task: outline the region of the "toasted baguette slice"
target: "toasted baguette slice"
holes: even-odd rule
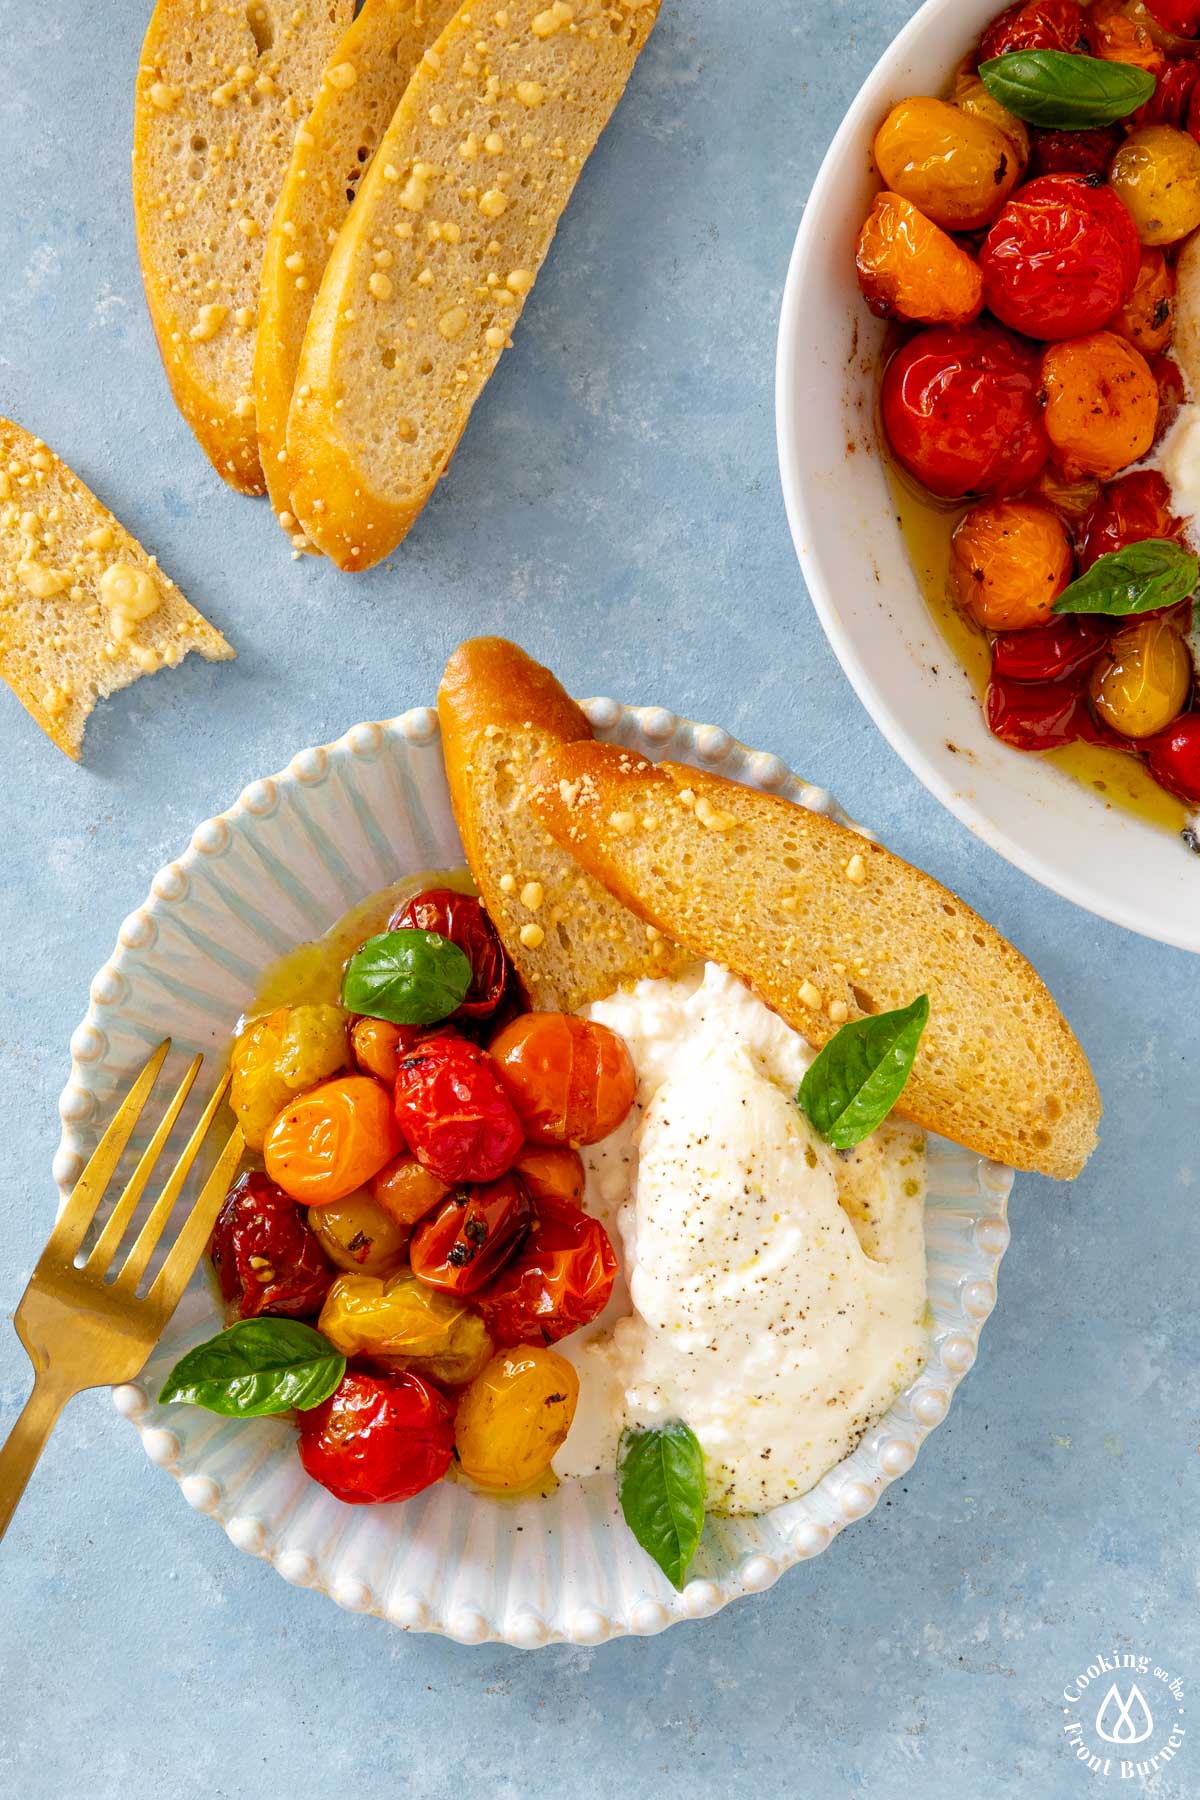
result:
[[[287,416],[306,326],[331,248],[347,216],[362,175],[401,98],[416,63],[456,10],[457,0],[365,0],[362,9],[333,50],[311,112],[297,133],[263,258],[253,380],[260,456],[272,507],[298,548],[316,549],[295,527],[286,457]]]
[[[174,666],[192,649],[214,662],[236,655],[223,636],[192,608],[156,562],[56,455],[16,424],[0,418],[0,675],[51,740],[69,756],[78,761],[87,719],[97,701],[161,667]],[[111,570],[120,567],[144,578],[138,601],[154,609],[126,625],[114,610]]]
[[[439,692],[438,704],[452,804],[471,870],[491,917],[529,995],[537,1007],[570,1010],[646,976],[672,972],[689,959],[620,904],[549,837],[526,803],[531,771],[540,758],[576,740],[591,741],[587,719],[550,672],[505,639],[485,638],[466,642],[450,657]]]
[[[354,0],[158,0],[147,29],[136,82],[133,167],[135,227],[147,301],[175,402],[219,473],[234,488],[253,495],[265,491],[255,429],[252,371],[262,253],[297,124],[310,110],[329,51],[352,16]]]
[[[375,564],[403,539],[440,478],[512,331],[582,167],[619,99],[657,14],[659,0],[512,0],[500,6],[468,0],[423,58],[392,120],[328,263],[303,348],[288,427],[293,509],[309,536],[344,570]]]
[[[844,1019],[900,1008],[928,992],[932,1015],[898,1109],[920,1125],[995,1159],[1064,1179],[1078,1174],[1095,1143],[1101,1101],[1086,1058],[1043,983],[1020,954],[955,895],[879,846],[796,804],[687,767],[651,764],[623,749],[586,742],[564,744],[546,756],[533,778],[530,802],[555,839],[627,906],[691,951],[723,964],[815,1047],[825,1044]]]

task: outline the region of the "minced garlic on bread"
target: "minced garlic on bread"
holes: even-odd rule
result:
[[[1102,1105],[1087,1059],[1043,983],[1021,954],[955,895],[877,844],[791,802],[685,766],[649,763],[632,751],[587,741],[561,744],[547,754],[527,785],[532,810],[562,848],[627,907],[693,953],[724,965],[815,1047],[823,1046],[845,1020],[895,1009],[928,992],[931,1015],[898,1110],[923,1127],[996,1159],[1059,1178],[1076,1176],[1093,1148]]]
[[[74,760],[79,758],[86,723],[96,701],[163,667],[175,666],[193,649],[211,661],[233,659],[235,652],[222,635],[192,608],[154,560],[59,458],[19,426],[0,418],[0,675],[55,744]]]
[[[403,94],[415,64],[455,11],[459,0],[365,0],[360,12],[333,49],[310,114],[298,129],[263,257],[254,375],[254,397],[262,468],[275,514],[298,548],[315,549],[295,527],[286,454],[287,419],[295,376],[308,319],[331,248],[347,216],[359,182]],[[390,253],[383,249],[374,258],[380,268],[389,267]]]
[[[505,639],[485,638],[465,642],[450,657],[439,692],[438,705],[452,805],[471,871],[490,915],[535,1007],[572,1010],[643,977],[673,973],[688,960],[658,932],[623,907],[548,836],[527,805],[530,775],[539,758],[575,740],[591,741],[591,730],[583,713],[549,671]]]
[[[353,14],[353,0],[157,0],[144,40],[136,82],[133,167],[135,225],[147,303],[176,403],[218,472],[234,489],[253,494],[264,492],[251,391],[262,254],[297,125],[310,111],[328,55]]]
[[[658,0],[469,0],[424,55],[384,137],[330,258],[309,322],[287,427],[293,510],[309,536],[343,570],[363,570],[385,557],[404,538],[449,462],[470,413],[509,339],[582,168],[618,101],[657,16]]]

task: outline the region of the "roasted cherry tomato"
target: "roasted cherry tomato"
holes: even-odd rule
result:
[[[1100,556],[1127,548],[1131,544],[1148,539],[1164,539],[1183,542],[1184,522],[1172,512],[1171,490],[1164,477],[1156,470],[1137,470],[1116,479],[1103,488],[1084,520],[1078,548],[1078,559],[1081,572],[1091,568]]]
[[[992,643],[994,676],[1024,683],[1052,682],[1078,674],[1094,662],[1110,635],[1107,621],[1085,614],[1066,614],[1032,629],[998,634]]]
[[[946,231],[969,231],[991,223],[1021,176],[1021,162],[1009,137],[992,122],[939,99],[916,97],[904,100],[890,112],[873,141],[874,159],[883,183],[892,192],[911,202],[925,217]]]
[[[363,1074],[372,1076],[390,1086],[395,1080],[400,1054],[419,1040],[422,1028],[397,1025],[388,1021],[361,1016],[353,1022],[350,1036],[351,1046],[357,1066]]]
[[[1154,94],[1133,115],[1131,122],[1136,127],[1152,124],[1165,124],[1180,128],[1186,127],[1200,69],[1200,65],[1193,56],[1171,61],[1157,83]]]
[[[269,1131],[263,1151],[268,1174],[296,1201],[314,1205],[328,1204],[357,1191],[404,1146],[386,1091],[377,1081],[364,1076],[347,1076],[317,1086],[284,1108]]]
[[[478,1018],[494,1015],[504,997],[508,980],[508,962],[500,940],[479,899],[448,889],[428,889],[413,897],[396,912],[389,924],[391,931],[411,928],[435,932],[455,943],[472,961],[473,979],[466,998],[453,1017]]]
[[[482,1487],[504,1490],[526,1487],[544,1473],[569,1433],[577,1402],[580,1382],[576,1370],[566,1359],[541,1346],[498,1353],[475,1378],[460,1401],[455,1424],[456,1447],[462,1470]]]
[[[231,1188],[215,1224],[209,1251],[225,1301],[236,1304],[239,1318],[251,1318],[266,1314],[302,1318],[317,1314],[335,1274],[303,1214],[286,1194],[262,1172],[247,1172]]]
[[[858,239],[856,262],[859,285],[871,311],[879,317],[911,322],[963,324],[975,319],[982,307],[982,277],[973,257],[903,197],[885,192],[878,194]]]
[[[473,1380],[491,1356],[493,1347],[480,1316],[463,1303],[422,1283],[406,1269],[385,1280],[355,1273],[339,1276],[327,1293],[318,1324],[321,1331],[346,1357],[365,1356],[388,1367],[407,1368],[429,1380],[454,1386]]]
[[[529,1140],[536,1144],[593,1143],[609,1135],[627,1116],[636,1094],[637,1079],[632,1059],[622,1038],[605,1026],[564,1013],[534,1012],[511,1021],[490,1044],[490,1053]]]
[[[1030,157],[1030,139],[1028,127],[991,95],[971,62],[968,58],[956,72],[953,93],[953,104],[970,115],[982,118],[1002,131],[1012,146],[1021,170],[1025,169]]]
[[[1180,367],[1170,355],[1160,353],[1147,359],[1158,390],[1158,415],[1152,447],[1157,447],[1175,422],[1188,397]]]
[[[1146,454],[1154,441],[1159,405],[1158,385],[1144,357],[1124,339],[1109,331],[1100,331],[1046,347],[1042,360],[1045,429],[1054,448],[1055,460],[1068,476],[1090,472],[1106,480]]]
[[[1082,474],[1069,479],[1050,462],[1041,470],[1024,497],[1043,501],[1049,505],[1074,527],[1081,524],[1101,493],[1101,484],[1096,476]]]
[[[1112,126],[1076,131],[1035,130],[1031,133],[1030,178],[1063,173],[1106,177],[1114,153],[1124,139],[1120,127]]]
[[[1168,125],[1151,125],[1132,130],[1114,157],[1109,176],[1112,190],[1127,208],[1142,243],[1151,246],[1171,245],[1185,238],[1200,224],[1200,146],[1187,132]]]
[[[1180,717],[1160,735],[1141,746],[1147,753],[1147,765],[1155,780],[1169,792],[1191,805],[1200,805],[1200,712],[1190,712]]]
[[[1142,251],[1139,273],[1132,293],[1124,305],[1108,322],[1109,329],[1124,337],[1148,357],[1164,350],[1170,341],[1174,326],[1176,283],[1174,271],[1160,250],[1149,248]]]
[[[368,1193],[359,1192],[329,1205],[309,1208],[309,1222],[330,1261],[343,1270],[379,1276],[393,1273],[406,1262],[411,1228],[395,1221]]]
[[[456,1295],[471,1295],[488,1283],[518,1250],[529,1229],[535,1211],[522,1178],[511,1171],[495,1183],[458,1189],[415,1229],[410,1246],[410,1264],[414,1275],[431,1286]]]
[[[1155,22],[1169,32],[1184,38],[1194,38],[1200,30],[1200,0],[1144,0],[1146,10]]]
[[[502,1346],[556,1342],[587,1324],[602,1312],[611,1294],[618,1262],[607,1234],[600,1222],[576,1207],[557,1200],[543,1199],[537,1206],[535,1223],[521,1250],[493,1284],[473,1297],[495,1342]]]
[[[454,1433],[449,1407],[437,1389],[411,1371],[348,1371],[330,1399],[298,1415],[300,1459],[308,1475],[349,1505],[394,1502],[410,1498],[443,1477],[452,1461]]]
[[[568,1147],[527,1145],[517,1157],[514,1168],[524,1181],[535,1204],[544,1199],[555,1199],[577,1205],[582,1205],[585,1183],[585,1169],[578,1152]]]
[[[1112,636],[1103,655],[1093,667],[1089,685],[1093,705],[1101,719],[1125,738],[1142,739],[1156,736],[1176,719],[1186,703],[1192,680],[1192,660],[1178,628],[1168,618],[1152,614],[1125,625]]]
[[[231,1056],[230,1106],[240,1121],[248,1148],[260,1152],[275,1117],[294,1095],[347,1067],[347,1014],[338,1006],[322,1004],[279,1008],[251,1022],[236,1038]]]
[[[395,1092],[396,1115],[408,1145],[420,1162],[450,1185],[495,1181],[509,1169],[526,1136],[492,1060],[476,1046],[461,1038],[438,1036],[428,1038],[400,1059]]]
[[[1040,365],[1034,348],[995,326],[981,323],[961,328],[934,327],[916,334],[889,362],[882,385],[883,421],[890,446],[902,466],[931,492],[944,498],[1013,493],[1030,484],[1048,457],[1049,445],[1042,423]]]
[[[1018,50],[1049,49],[1086,54],[1091,50],[1085,14],[1076,0],[1028,0],[1024,5],[1018,0],[995,19],[983,36],[979,56],[981,62]]]
[[[1105,741],[1093,726],[1086,697],[1077,678],[1028,684],[994,675],[987,690],[985,712],[988,727],[994,736],[1015,748],[1026,751],[1040,751],[1059,747],[1081,739],[1088,741]]]
[[[451,1185],[423,1165],[411,1154],[405,1153],[384,1167],[371,1181],[370,1190],[374,1201],[400,1225],[414,1226],[447,1196]]]
[[[1133,293],[1140,265],[1138,234],[1127,208],[1111,189],[1082,174],[1045,175],[1026,184],[1006,205],[984,241],[979,261],[983,273],[985,304],[1000,321],[1030,337],[1054,340],[1086,334],[1105,324]]]
[[[951,545],[950,584],[956,603],[982,628],[993,631],[1017,631],[1041,624],[1050,616],[1051,606],[1071,580],[1073,558],[1069,538],[1060,517],[1049,507],[1029,500],[983,501],[966,513],[954,532]]]
[[[1144,15],[1138,16],[1138,7],[1129,0],[1094,0],[1088,12],[1089,30],[1095,54],[1102,59],[1127,63],[1154,75],[1158,79],[1166,72],[1167,60],[1164,51],[1156,41]]]

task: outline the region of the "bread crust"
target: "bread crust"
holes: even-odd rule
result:
[[[615,746],[575,741],[548,753],[535,773],[528,801],[553,838],[628,908],[693,953],[722,963],[818,1049],[845,1020],[903,1006],[924,991],[930,995],[931,1017],[898,1111],[923,1126],[997,1160],[1059,1178],[1077,1176],[1095,1143],[1101,1100],[1085,1055],[1040,978],[1018,951],[950,891],[877,844],[791,802],[680,764],[657,765]]]

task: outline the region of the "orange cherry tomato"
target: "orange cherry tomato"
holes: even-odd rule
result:
[[[1143,355],[1123,338],[1106,330],[1048,345],[1043,355],[1044,424],[1059,466],[1069,477],[1088,472],[1107,480],[1146,454],[1153,443],[1159,407],[1158,385]]]
[[[877,195],[857,241],[856,264],[860,287],[871,311],[881,318],[956,325],[975,320],[983,305],[983,279],[979,267],[969,253],[901,196],[884,192]]]
[[[403,1154],[379,1171],[370,1184],[371,1194],[377,1205],[400,1225],[414,1225],[450,1193],[451,1185],[425,1167],[412,1154]]]
[[[582,1206],[585,1178],[584,1165],[577,1151],[568,1147],[527,1145],[515,1160],[514,1169],[522,1178],[535,1204],[547,1198]]]
[[[387,1021],[363,1016],[356,1019],[351,1029],[350,1040],[355,1061],[360,1071],[387,1083],[394,1083],[402,1048],[407,1048],[411,1040],[411,1029]]]
[[[1072,550],[1063,522],[1050,507],[1027,500],[1004,500],[979,503],[966,514],[952,535],[950,585],[957,603],[979,626],[992,631],[1015,631],[1046,623],[1054,602],[1072,579]]]
[[[636,1091],[636,1072],[625,1042],[607,1027],[560,1012],[537,1012],[517,1017],[498,1034],[488,1049],[529,1141],[535,1144],[593,1143],[606,1136],[620,1124],[631,1108]]]
[[[1165,350],[1172,337],[1176,304],[1176,280],[1174,272],[1161,250],[1150,247],[1142,249],[1138,276],[1132,293],[1126,302],[1108,322],[1108,329],[1127,339],[1147,357]]]
[[[410,1246],[410,1265],[414,1275],[434,1288],[460,1296],[470,1294],[487,1284],[515,1254],[529,1230],[534,1210],[523,1181],[511,1171],[499,1180],[486,1185],[461,1187],[415,1229]]]
[[[365,1184],[403,1148],[403,1139],[385,1088],[369,1077],[349,1076],[322,1083],[286,1107],[277,1117],[265,1141],[264,1158],[268,1174],[293,1200],[318,1207],[346,1197]]]

